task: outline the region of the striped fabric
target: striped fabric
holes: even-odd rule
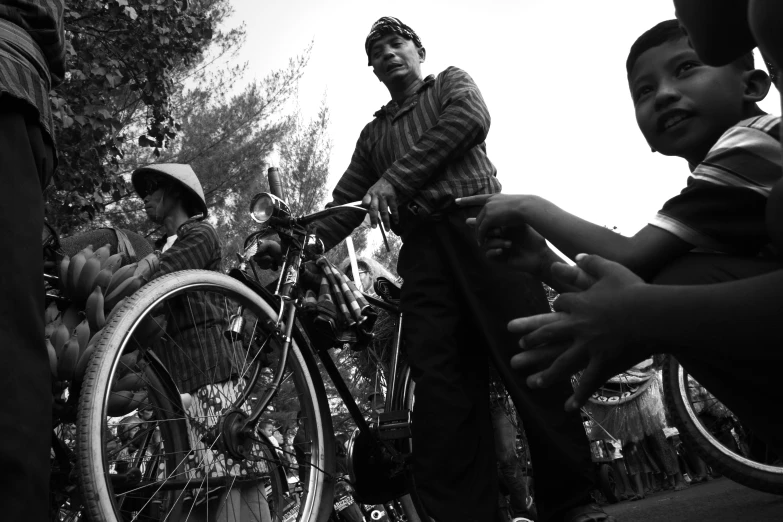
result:
[[[650,224],[668,231],[699,249],[739,255],[755,256],[764,253],[770,242],[765,221],[766,200],[772,187],[783,175],[781,148],[779,138],[780,116],[764,115],[744,120],[729,129],[715,144],[703,162],[695,167],[685,189],[677,196],[668,200]]]
[[[65,65],[64,0],[0,0],[0,96],[11,96],[25,102],[37,110],[42,128],[54,142],[52,111],[49,99],[49,90],[60,83],[64,77]]]
[[[485,141],[490,125],[490,116],[479,89],[467,73],[455,67],[450,67],[436,76],[428,76],[417,93],[409,97],[401,107],[392,101],[374,114],[375,118],[362,130],[349,166],[333,191],[333,204],[341,204],[362,199],[370,187],[382,177],[396,188],[400,205],[414,204],[422,215],[444,208],[455,198],[484,193],[497,193],[502,188],[496,176],[496,169],[487,156]],[[350,233],[362,221],[363,215],[344,214],[324,221],[319,233],[327,248],[331,248]]]
[[[171,373],[180,391],[192,393],[203,385],[225,381],[238,373],[239,363],[244,360],[240,343],[230,343],[223,334],[227,326],[225,322],[224,304],[217,294],[193,291],[172,299],[166,310],[167,334],[164,338],[166,346],[158,350],[158,354]],[[220,243],[215,229],[198,216],[187,220],[177,231],[177,239],[171,247],[160,255],[160,268],[155,277],[186,269],[204,269],[219,272],[222,257]],[[159,248],[166,242],[164,237],[155,244]]]

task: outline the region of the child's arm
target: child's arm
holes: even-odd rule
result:
[[[512,359],[513,368],[534,370],[547,367],[527,378],[531,387],[543,387],[568,378],[577,371],[586,368],[575,394],[567,403],[567,409],[575,409],[609,378],[639,362],[664,346],[677,347],[679,353],[708,354],[713,357],[734,360],[741,364],[753,361],[779,365],[783,358],[781,351],[774,348],[783,345],[783,330],[778,319],[783,305],[783,270],[732,282],[704,285],[682,286],[649,285],[621,266],[595,256],[579,256],[575,267],[560,264],[553,267],[554,277],[572,285],[581,286],[585,291],[561,295],[555,302],[556,313],[517,319],[509,323],[509,330],[523,335],[520,345],[526,350]]]
[[[552,203],[538,196],[497,194],[490,196],[475,196],[458,200],[458,204],[464,206],[485,204],[476,221],[478,239],[488,251],[506,248],[514,238],[491,238],[490,231],[523,223],[529,225],[572,260],[577,253],[596,254],[624,265],[644,278],[652,276],[670,260],[691,249],[691,245],[671,233],[649,224],[632,237],[623,236],[604,227],[593,224],[563,210]],[[548,275],[549,265],[542,258],[541,270],[533,274],[541,278]]]

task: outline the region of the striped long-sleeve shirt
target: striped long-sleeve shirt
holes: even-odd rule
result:
[[[772,187],[783,175],[779,137],[780,116],[764,115],[744,120],[732,127],[721,136],[702,162],[693,167],[686,188],[678,195],[667,201],[650,224],[668,231],[699,249],[746,256],[771,255],[770,242],[765,219],[766,202]]]
[[[227,326],[225,304],[215,292],[192,291],[174,298],[165,310],[167,323],[163,346],[158,349],[158,354],[171,373],[181,392],[192,392],[203,385],[225,381],[237,374],[238,368],[236,361],[244,360],[237,343],[230,343],[223,335]],[[211,225],[197,217],[190,219],[180,226],[174,244],[160,256],[160,268],[155,274],[155,278],[177,271],[191,269],[202,269],[220,271],[221,249],[217,233]],[[166,244],[164,238],[155,245],[159,248]]]
[[[390,182],[397,191],[398,204],[414,206],[423,215],[442,209],[455,198],[484,193],[498,193],[501,188],[494,166],[487,157],[485,141],[490,125],[489,113],[478,87],[467,73],[455,67],[449,67],[438,75],[425,78],[423,85],[400,106],[392,101],[375,113],[374,118],[361,132],[349,166],[333,191],[333,204],[341,204],[362,199],[368,189],[382,177]],[[319,231],[328,249],[335,245],[361,223],[363,216],[347,213],[324,221]],[[397,233],[405,232],[394,228]]]
[[[40,125],[54,143],[52,112],[49,99],[49,91],[63,80],[65,68],[64,0],[0,0],[0,96],[10,96],[26,103],[38,111]]]

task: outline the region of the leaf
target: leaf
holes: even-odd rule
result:
[[[126,7],[124,8],[125,12],[131,20],[135,20],[139,17],[136,11],[133,7]]]

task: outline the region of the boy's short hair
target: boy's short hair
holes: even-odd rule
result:
[[[668,42],[676,41],[682,38],[687,38],[687,34],[682,29],[679,23],[676,19],[661,22],[645,32],[638,38],[631,47],[626,63],[627,75],[630,76],[631,71],[638,59],[644,52]],[[752,51],[742,56],[732,63],[741,70],[753,70],[755,67],[754,57]]]

